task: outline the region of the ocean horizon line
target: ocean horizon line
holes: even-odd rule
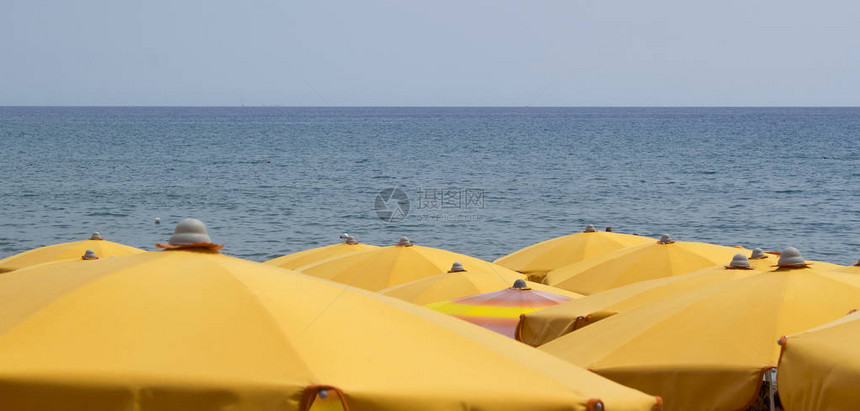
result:
[[[577,108],[588,109],[608,109],[613,108],[626,109],[742,109],[746,108],[763,109],[785,109],[830,108],[837,109],[860,108],[860,105],[852,106],[830,105],[725,105],[655,105],[651,106],[641,105],[587,105],[553,106],[527,105],[523,106],[509,105],[376,105],[282,105],[272,104],[270,105],[0,105],[0,108],[322,108],[405,108],[424,109],[433,108],[462,108],[477,109],[486,108],[491,109],[500,108],[573,109]]]

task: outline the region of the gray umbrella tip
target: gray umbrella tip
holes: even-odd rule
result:
[[[404,236],[405,237],[401,237],[399,241],[396,245],[399,246],[409,246],[413,245],[409,239],[408,237]]]
[[[768,257],[767,256],[761,248],[755,248],[754,250],[753,248],[751,255],[748,259],[765,259]]]
[[[800,252],[797,248],[793,247],[787,247],[781,254],[779,259],[777,265],[781,267],[805,267],[807,264],[803,258]]]
[[[104,240],[103,236],[99,233],[101,232],[93,232],[91,235],[90,240]]]
[[[596,232],[596,230],[593,224],[588,224],[583,232]]]
[[[530,289],[528,285],[525,280],[521,279],[516,279],[518,280],[515,280],[511,288],[515,289],[524,290]]]
[[[658,242],[658,244],[670,244],[675,242],[676,241],[672,240],[669,234],[663,234]]]
[[[169,239],[168,244],[173,245],[185,245],[203,243],[213,243],[209,235],[208,236],[208,231],[204,223],[198,219],[188,218],[179,222],[176,227],[173,234]]]
[[[353,236],[347,233],[343,233],[339,238],[343,239],[345,244],[353,245],[358,243]]]
[[[733,269],[747,269],[751,268],[748,258],[743,254],[738,253],[734,255],[732,260],[726,268]]]
[[[95,260],[99,258],[94,252],[93,250],[87,249],[82,257],[82,260]]]
[[[454,262],[451,268],[448,272],[449,273],[463,272],[466,271],[463,266],[460,262]]]

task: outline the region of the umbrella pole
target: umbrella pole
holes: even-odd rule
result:
[[[776,377],[775,368],[770,368],[772,369],[768,369],[766,374],[769,385],[769,407],[770,411],[775,411],[775,405],[776,383]]]

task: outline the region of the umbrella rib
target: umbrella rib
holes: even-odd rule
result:
[[[370,263],[366,265],[358,275],[354,277],[350,283],[344,285],[344,286],[338,295],[333,298],[308,325],[304,328],[303,332],[305,332],[330,309],[337,300],[341,298],[344,293],[353,286],[351,284],[364,274],[373,263],[382,256],[383,253],[379,253]]]

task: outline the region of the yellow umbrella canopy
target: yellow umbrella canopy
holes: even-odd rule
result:
[[[755,259],[751,260],[742,254],[736,254],[728,265],[705,268],[686,275],[669,277],[635,283],[590,295],[586,297],[570,301],[542,310],[521,315],[515,338],[532,346],[542,345],[571,332],[616,314],[638,308],[668,298],[716,284],[745,277],[763,271],[755,269]]]
[[[860,300],[860,276],[813,268],[805,264],[797,249],[790,248],[782,253],[778,268],[690,292],[612,316],[543,345],[541,349],[627,386],[662,396],[666,410],[710,409],[718,410],[742,409],[756,397],[765,372],[777,366],[779,348],[775,342],[779,337],[811,328],[841,317]]]
[[[416,304],[422,305],[485,293],[497,291],[507,288],[517,279],[525,279],[525,275],[519,274],[513,275],[501,274],[473,273],[467,270],[457,261],[448,272],[380,290],[380,294],[386,295]],[[541,284],[526,281],[530,288],[536,290],[550,292],[572,298],[583,297],[578,294]]]
[[[668,235],[664,234],[661,240],[621,249],[599,257],[572,264],[552,271],[547,274],[544,283],[575,292],[587,295],[641,281],[685,274],[704,268],[723,264],[744,249],[694,242],[675,242]]]
[[[522,314],[539,310],[570,300],[570,297],[550,292],[535,290],[531,289],[525,280],[519,279],[514,282],[512,287],[503,290],[428,304],[427,307],[475,324],[511,338],[515,338],[515,332],[519,318]]]
[[[835,271],[851,273],[858,274],[860,274],[860,260],[858,260],[855,264],[848,266],[839,266],[838,268],[834,268]]]
[[[112,259],[84,260],[39,265],[0,276],[0,405],[9,410],[308,410],[323,404],[337,409],[376,410],[545,409],[592,409],[602,402],[610,409],[646,410],[658,403],[655,398],[627,388],[503,337],[408,303],[218,253],[198,221],[184,220],[162,252],[149,252]]]
[[[777,377],[780,398],[785,408],[791,410],[844,410],[855,409],[860,402],[860,392],[857,388],[860,384],[860,351],[856,343],[860,338],[860,313],[856,311],[843,318],[819,327],[783,338],[779,341],[782,348]]]
[[[87,250],[92,250],[97,257],[102,258],[115,257],[145,252],[144,250],[105,240],[100,233],[94,232],[91,237],[87,240],[57,244],[38,248],[20,253],[0,260],[0,273],[12,271],[33,265],[48,262],[81,259]]]
[[[459,262],[468,267],[470,272],[490,274],[506,277],[517,276],[516,272],[489,262],[465,255],[439,249],[412,244],[408,238],[404,237],[395,245],[330,259],[296,269],[305,274],[372,291],[376,291],[447,272],[454,262]]]
[[[551,239],[532,245],[495,260],[494,263],[525,274],[534,279],[541,278],[549,271],[583,260],[600,256],[621,248],[653,242],[651,238],[634,235],[595,230],[594,225],[588,225],[584,231],[577,233]]]
[[[344,240],[343,242],[322,247],[315,248],[294,253],[266,261],[264,264],[269,264],[281,267],[287,269],[294,269],[331,258],[338,257],[372,249],[379,248],[376,246],[357,242],[354,237],[346,233],[340,236]]]

